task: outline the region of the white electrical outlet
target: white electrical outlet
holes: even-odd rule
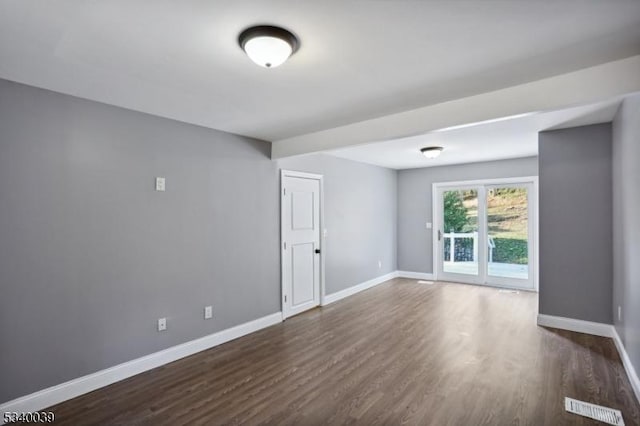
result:
[[[380,259],[378,262],[378,268],[381,269],[382,267],[382,262]]]
[[[430,222],[426,222],[426,229],[432,229],[432,223]]]
[[[165,191],[166,187],[165,186],[165,178],[163,177],[156,177],[155,186],[156,191]]]
[[[158,321],[158,331],[165,331],[167,327],[167,322],[166,318],[159,318]]]
[[[622,321],[622,308],[619,304],[618,309],[618,321]]]
[[[204,319],[211,319],[213,315],[212,306],[206,306],[204,309]]]

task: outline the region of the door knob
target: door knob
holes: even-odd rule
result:
[[[318,254],[322,253],[321,252],[321,250],[319,249],[315,249],[315,253]]]

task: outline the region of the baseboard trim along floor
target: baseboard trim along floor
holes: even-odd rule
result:
[[[640,403],[640,379],[630,359],[622,341],[615,328],[612,326],[614,335],[613,339],[622,361],[623,365],[628,376],[637,399]]]
[[[18,398],[0,405],[0,412],[30,412],[40,410],[144,372],[263,329],[282,321],[282,313],[278,312],[212,334],[195,340],[191,341],[136,359]],[[638,401],[640,401],[640,381],[621,340],[613,325],[539,314],[536,321],[539,326],[555,328],[606,337],[613,339]],[[433,274],[402,271],[395,271],[323,297],[323,306],[328,305],[398,277],[414,279],[433,280]],[[4,424],[1,418],[0,424]]]
[[[59,384],[16,399],[0,404],[0,412],[30,412],[40,410],[117,382],[155,368],[244,336],[281,322],[283,319],[281,311],[273,314],[181,344],[84,376]],[[389,273],[338,292],[325,296],[322,305],[326,305],[373,287],[394,278],[398,277],[398,271]],[[0,425],[5,424],[0,417]]]
[[[398,270],[390,273],[383,275],[367,281],[348,288],[331,294],[325,295],[322,302],[322,306],[325,306],[373,287],[394,278],[398,278]]]
[[[435,276],[431,273],[416,272],[406,271],[398,271],[398,277],[405,278],[413,279],[426,280],[433,280]]]
[[[31,412],[40,410],[144,372],[205,350],[282,322],[282,313],[278,312],[212,334],[204,337],[181,344],[84,376],[45,389],[13,400],[0,405],[0,413],[9,412]],[[0,417],[0,424],[4,424],[2,419]]]
[[[605,337],[613,338],[613,327],[611,324],[607,324],[581,320],[555,316],[542,314],[538,314],[537,320],[537,324],[541,326],[555,328],[582,333]]]
[[[614,326],[610,324],[599,323],[568,318],[542,314],[538,314],[537,323],[540,326],[560,329],[599,336],[612,338],[618,351],[624,367],[637,399],[640,403],[640,380],[634,367],[627,353],[623,343]]]

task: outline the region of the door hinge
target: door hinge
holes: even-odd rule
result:
[[[286,188],[283,188],[283,195],[286,196]]]
[[[287,295],[285,295],[284,298],[285,304],[287,301]]]
[[[438,241],[440,241],[442,237],[442,234],[440,230],[438,230]]]
[[[284,250],[288,249],[287,248],[286,242],[284,242],[283,245]]]

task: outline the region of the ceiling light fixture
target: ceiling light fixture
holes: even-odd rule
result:
[[[433,159],[439,156],[443,150],[443,147],[437,146],[433,146],[431,147],[427,147],[423,148],[420,150],[421,152],[425,157],[429,159]]]
[[[239,36],[238,41],[241,47],[252,61],[261,66],[267,68],[273,68],[278,66],[285,62],[292,54],[296,52],[299,46],[298,40],[293,33],[280,27],[270,26],[262,25],[264,26],[256,26],[245,29]]]

